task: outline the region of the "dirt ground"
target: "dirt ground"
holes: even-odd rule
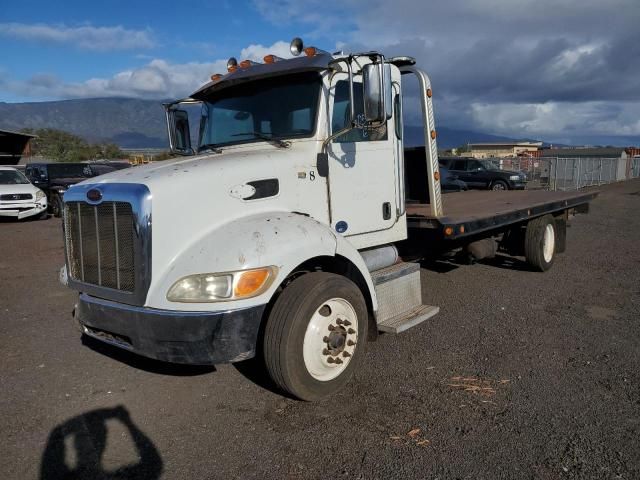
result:
[[[345,390],[323,403],[311,404],[288,399],[276,392],[253,362],[211,368],[174,366],[151,361],[90,341],[83,341],[70,318],[76,295],[57,282],[58,269],[64,263],[60,220],[0,222],[0,479],[62,478],[243,479],[285,478],[582,479],[640,479],[640,180],[603,187],[589,214],[575,218],[568,232],[568,250],[547,273],[528,272],[523,262],[502,257],[486,264],[458,266],[439,261],[422,269],[424,294],[429,303],[441,306],[440,315],[398,336],[385,335],[369,346],[365,365]]]

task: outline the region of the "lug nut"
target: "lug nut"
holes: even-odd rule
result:
[[[335,330],[336,327],[334,325],[330,324],[328,327],[328,330],[331,331]]]
[[[356,345],[356,342],[352,341],[353,340],[348,340],[347,343],[348,346],[352,346]]]
[[[342,355],[344,355],[342,356],[346,358],[351,357],[351,354],[349,352],[345,351],[344,350]]]
[[[330,355],[330,351],[329,350],[325,348],[324,350],[323,348],[322,354],[325,355]]]
[[[347,332],[350,334],[354,334],[357,332],[354,329],[350,328],[349,328]]]
[[[342,364],[343,362],[340,358],[336,358],[338,359],[335,359],[335,363],[338,364]]]
[[[349,326],[353,323],[349,322],[351,321],[345,320],[343,321],[343,325],[348,326]]]
[[[344,322],[340,319],[337,319],[336,322],[337,325],[342,325],[343,323]]]
[[[328,343],[330,339],[328,338],[330,337],[324,336],[323,338],[323,342]]]
[[[335,359],[333,357],[329,357],[327,360],[327,362],[331,364],[336,363],[337,363]]]

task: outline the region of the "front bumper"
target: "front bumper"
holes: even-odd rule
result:
[[[83,333],[99,340],[150,358],[174,363],[208,365],[235,362],[251,358],[255,355],[256,344],[261,321],[265,305],[221,312],[195,312],[160,310],[150,308],[125,305],[81,294],[75,310],[75,316]]]
[[[527,182],[525,181],[510,181],[510,188],[516,190],[524,190],[526,187]]]
[[[5,203],[0,203],[0,216],[5,217],[10,217],[20,219],[40,214],[47,210],[47,203],[45,199],[39,202],[23,203],[18,204],[14,203],[9,204]]]

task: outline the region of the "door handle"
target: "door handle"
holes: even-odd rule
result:
[[[382,206],[382,212],[383,220],[389,220],[391,217],[391,203],[389,202],[384,202]]]

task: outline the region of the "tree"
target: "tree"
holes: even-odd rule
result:
[[[80,137],[60,130],[45,128],[47,129],[25,129],[21,132],[38,136],[32,140],[31,144],[34,155],[42,156],[42,157],[60,162],[76,162],[104,158],[108,159],[121,158],[125,156],[116,144],[108,143],[99,143],[95,144],[89,143]]]

